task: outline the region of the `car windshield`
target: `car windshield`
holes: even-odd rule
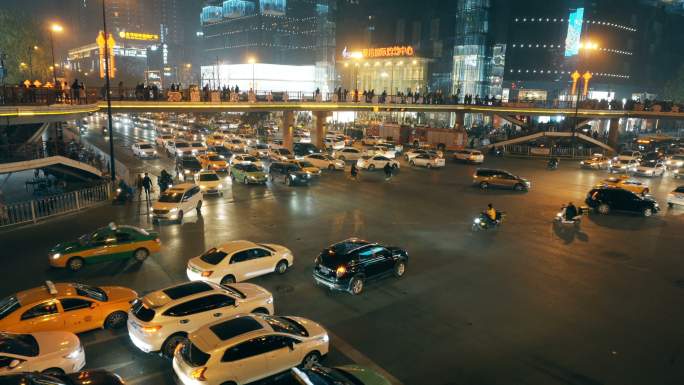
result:
[[[243,156],[242,159],[244,161],[255,162],[258,160],[254,157],[250,156]]]
[[[257,149],[267,149],[270,147],[266,144],[258,144],[254,147]]]
[[[108,297],[105,291],[98,287],[94,286],[90,286],[82,284],[74,284],[73,286],[76,290],[77,294],[80,296],[88,297],[95,300],[103,302],[107,301]]]
[[[277,316],[262,316],[265,321],[272,327],[275,332],[286,333],[304,337],[308,337],[308,333],[306,329],[301,325],[293,320],[287,317]]]
[[[190,144],[192,145],[190,146],[195,147],[204,147],[204,144],[200,142],[194,142]]]
[[[626,156],[630,157],[633,156],[633,152],[631,151],[624,151],[620,153],[620,156]]]
[[[149,144],[140,144],[139,147],[141,149],[152,149],[153,147]]]
[[[189,144],[184,142],[176,142],[175,146],[177,147],[175,148],[184,148],[189,147]]]
[[[217,174],[213,173],[203,173],[199,175],[199,181],[216,181],[220,180],[219,176]]]
[[[295,164],[290,164],[292,165],[288,165],[287,170],[293,172],[303,171],[301,170],[303,169],[299,166]]]
[[[158,200],[158,202],[167,203],[177,203],[181,201],[183,194],[183,193],[166,192],[162,194],[161,194]]]
[[[0,302],[0,320],[4,318],[19,308],[20,306],[19,302],[15,296],[4,297]]]
[[[649,160],[647,161],[643,161],[641,164],[642,166],[647,167],[655,167],[657,165],[657,161],[655,160]]]
[[[677,187],[674,191],[674,192],[679,193],[684,193],[684,186],[679,186],[681,187]]]
[[[182,161],[183,167],[191,168],[195,168],[197,169],[201,168],[201,165],[198,160],[194,159],[183,159]]]
[[[224,159],[217,155],[211,155],[213,156],[209,156],[208,159],[209,161],[213,161],[214,162],[223,160]]]
[[[672,155],[672,160],[680,161],[684,161],[684,155],[674,155],[673,157]]]
[[[260,171],[258,167],[256,165],[252,164],[248,164],[241,167],[240,167],[243,171],[248,172],[256,172]]]
[[[36,357],[39,353],[39,347],[35,338],[28,334],[14,334],[0,333],[0,353],[17,355],[29,357]]]

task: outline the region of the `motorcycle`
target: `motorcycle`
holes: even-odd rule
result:
[[[556,226],[571,227],[571,226],[577,229],[579,229],[582,219],[582,215],[587,211],[583,207],[578,208],[578,215],[569,220],[566,217],[566,206],[562,206],[561,211],[557,213],[554,219],[554,223]]]
[[[121,186],[116,189],[116,192],[113,200],[113,204],[124,204],[133,200],[133,192],[131,188],[127,186]]]
[[[477,217],[473,220],[472,229],[474,231],[487,230],[491,228],[498,228],[502,224],[505,217],[505,212],[496,211],[496,219],[493,221],[487,216],[485,212],[482,213]]]
[[[559,162],[557,159],[550,159],[548,163],[547,164],[547,169],[551,170],[555,170],[558,168]]]

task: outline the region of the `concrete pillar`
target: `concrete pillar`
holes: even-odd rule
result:
[[[291,151],[293,150],[293,143],[294,121],[294,115],[292,111],[284,111],[282,118],[282,124],[281,128],[283,137],[283,146],[287,149]]]
[[[619,132],[619,122],[620,118],[610,118],[609,123],[608,141],[608,145],[617,151],[618,150]]]
[[[453,127],[457,130],[459,130],[464,131],[465,129],[464,125],[465,117],[465,112],[463,111],[458,111],[454,114],[456,114],[455,126]]]
[[[312,134],[312,142],[319,150],[324,150],[325,146],[324,142],[326,134],[325,125],[325,120],[328,115],[328,112],[317,111],[313,113],[315,121],[315,128]]]

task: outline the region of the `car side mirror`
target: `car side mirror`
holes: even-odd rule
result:
[[[17,367],[21,364],[21,361],[17,359],[15,359],[10,362],[9,367],[11,369],[13,369]]]
[[[289,342],[288,343],[288,347],[292,352],[295,348],[295,343],[291,341]]]

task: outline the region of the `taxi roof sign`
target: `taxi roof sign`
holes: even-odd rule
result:
[[[57,295],[58,293],[57,289],[55,285],[52,281],[48,280],[46,282],[45,280],[45,285],[50,295]]]

